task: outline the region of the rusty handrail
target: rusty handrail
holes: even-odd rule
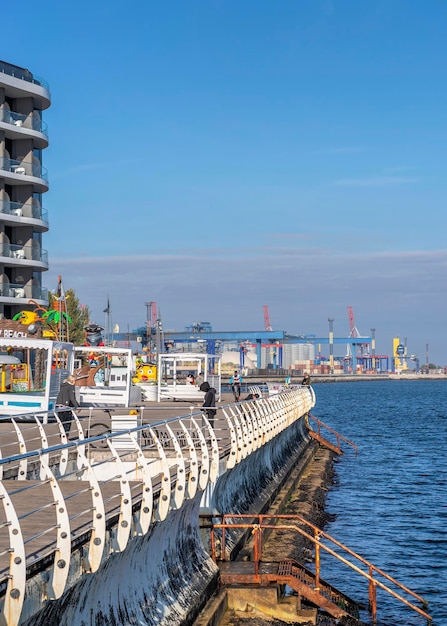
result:
[[[425,608],[428,604],[421,596],[414,592],[385,572],[371,563],[331,536],[323,531],[300,515],[260,515],[238,514],[220,514],[211,516],[203,515],[203,518],[222,518],[222,524],[211,523],[211,536],[212,556],[213,560],[217,560],[215,549],[216,544],[214,534],[214,530],[218,528],[222,529],[221,560],[225,560],[225,530],[231,528],[252,529],[252,533],[255,537],[255,561],[261,560],[262,554],[262,533],[257,531],[265,529],[274,530],[289,530],[296,531],[312,543],[315,548],[315,584],[318,588],[320,576],[320,564],[319,553],[321,548],[364,577],[369,581],[369,606],[374,622],[376,618],[376,587],[379,587],[401,602],[427,619],[430,624],[432,620],[430,615],[374,577],[374,573],[383,577],[422,603]],[[369,568],[369,573],[367,573],[333,550],[320,542],[320,538],[326,539],[337,546]],[[295,525],[264,524],[264,520],[281,520],[284,519],[297,521],[311,528],[314,535],[309,534]],[[234,519],[250,519],[251,523],[232,523],[225,521],[229,518]],[[255,563],[255,571],[259,564]]]
[[[319,419],[310,413],[308,413],[308,416],[317,423],[318,427],[318,434],[321,435],[320,428],[322,426],[327,430],[336,436],[337,442],[337,447],[340,447],[339,442],[340,439],[349,445],[354,448],[356,454],[358,454],[358,448],[356,444],[345,437],[339,433]]]

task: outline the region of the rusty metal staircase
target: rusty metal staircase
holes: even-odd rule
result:
[[[358,453],[358,449],[355,443],[346,438],[317,418],[309,413],[306,417],[306,424],[310,436],[317,441],[320,445],[329,449],[340,456],[343,452],[341,445],[341,441],[343,441],[355,449],[356,454]],[[334,437],[335,437],[335,443],[322,435],[322,429],[324,429]],[[309,418],[317,424],[317,432],[310,427]]]
[[[263,561],[253,562],[226,562],[220,564],[220,581],[222,585],[259,585],[263,586],[274,585],[286,585],[297,593],[298,597],[321,609],[334,618],[340,618],[344,616],[348,616],[359,619],[359,604],[322,579],[317,580],[316,575],[303,565],[292,559],[287,559],[279,562],[267,562]]]
[[[226,585],[242,584],[247,585],[287,585],[305,600],[331,616],[338,619],[347,616],[358,620],[361,604],[338,590],[321,578],[320,555],[322,550],[339,560],[343,564],[364,578],[368,584],[368,607],[373,621],[377,622],[377,588],[382,590],[423,617],[430,625],[432,617],[426,612],[427,604],[423,598],[377,567],[299,515],[260,515],[256,516],[235,514],[208,517],[208,523],[202,523],[202,527],[210,530],[211,555],[214,561],[219,564],[221,584]],[[292,559],[285,559],[278,562],[267,562],[262,560],[262,550],[263,534],[273,531],[297,533],[313,546],[313,566],[312,570]],[[234,536],[231,529],[245,529],[251,532],[253,543],[253,557],[251,561],[227,560],[227,535]],[[422,604],[422,609],[415,604],[414,600]],[[216,518],[221,520],[216,523]]]
[[[333,617],[338,618],[345,616],[349,616],[355,619],[359,619],[359,604],[326,582],[320,579],[317,586],[315,574],[304,566],[293,560],[286,560],[279,563],[278,572],[278,582],[286,584],[298,594]]]

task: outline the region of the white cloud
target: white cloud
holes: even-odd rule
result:
[[[94,171],[99,169],[110,170],[111,167],[123,167],[142,162],[141,160],[135,159],[128,159],[126,160],[105,162],[107,161],[102,161],[87,163],[82,163],[76,164],[64,170],[59,170],[55,167],[51,176],[52,180],[56,180],[68,177],[72,177],[83,172]]]
[[[409,166],[404,165],[400,166],[396,166],[390,167],[385,169],[385,172],[389,173],[408,172],[417,170],[417,166]]]
[[[420,182],[420,178],[416,177],[379,176],[377,177],[364,178],[340,179],[335,181],[334,184],[338,186],[351,187],[388,187],[398,185],[414,184]]]
[[[358,154],[367,151],[366,147],[356,146],[337,146],[339,147],[334,146],[334,147],[319,148],[314,151],[315,154]]]
[[[144,325],[146,313],[144,301],[156,301],[161,311],[165,327],[180,330],[195,321],[210,321],[216,330],[254,330],[263,328],[262,305],[269,304],[272,325],[289,333],[327,335],[327,316],[335,318],[336,336],[347,336],[349,332],[346,306],[353,306],[356,312],[356,326],[366,335],[375,326],[379,351],[387,351],[396,332],[408,335],[410,351],[423,354],[427,341],[435,349],[438,363],[447,363],[447,347],[444,329],[445,297],[443,287],[447,266],[447,250],[433,251],[383,252],[371,254],[336,254],[327,250],[306,250],[289,247],[281,248],[270,247],[262,250],[233,249],[229,250],[182,252],[176,254],[52,259],[52,268],[44,283],[50,288],[56,288],[58,274],[62,275],[65,289],[74,288],[81,302],[88,305],[96,322],[101,323],[108,293],[110,298],[113,318],[121,327],[133,329]]]

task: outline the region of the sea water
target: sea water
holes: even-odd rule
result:
[[[447,380],[386,380],[374,382],[323,383],[314,385],[317,401],[313,414],[358,446],[358,456],[342,442],[343,453],[335,464],[335,480],[327,495],[327,511],[335,518],[325,528],[326,532],[396,579],[428,601],[427,612],[433,617],[433,626],[447,626]],[[361,576],[351,574],[332,559],[322,557],[322,577],[357,601],[368,604],[368,582]],[[377,624],[389,626],[410,626],[427,623],[424,618],[379,589],[377,593]],[[368,622],[368,614],[362,612],[361,618]],[[422,608],[419,602],[404,596]]]

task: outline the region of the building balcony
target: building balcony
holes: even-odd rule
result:
[[[41,193],[47,191],[49,187],[47,171],[40,163],[34,163],[29,161],[13,159],[3,156],[0,160],[0,177],[4,178],[8,185],[27,185],[32,184],[35,191]]]
[[[7,109],[0,109],[0,129],[5,131],[5,136],[9,139],[13,140],[27,138],[32,138],[36,148],[41,149],[48,147],[49,139],[48,141],[47,127],[46,123],[42,121],[39,115],[35,113],[27,115],[14,112]]]
[[[25,266],[31,266],[36,271],[48,269],[48,251],[29,245],[18,245],[4,242],[0,244],[0,264],[10,267]]]
[[[1,61],[0,62],[0,84],[6,89],[6,93],[9,97],[16,98],[22,98],[32,95],[35,107],[41,110],[47,109],[51,103],[51,97],[48,84],[45,80],[33,75],[29,70]]]
[[[19,224],[28,224],[33,226],[33,230],[37,232],[45,232],[49,230],[48,213],[46,209],[30,204],[24,204],[10,201],[0,200],[0,221],[12,226]]]
[[[0,300],[4,303],[13,301],[15,305],[21,303],[25,304],[31,299],[41,304],[48,305],[48,289],[43,287],[30,285],[7,283],[0,283]]]

